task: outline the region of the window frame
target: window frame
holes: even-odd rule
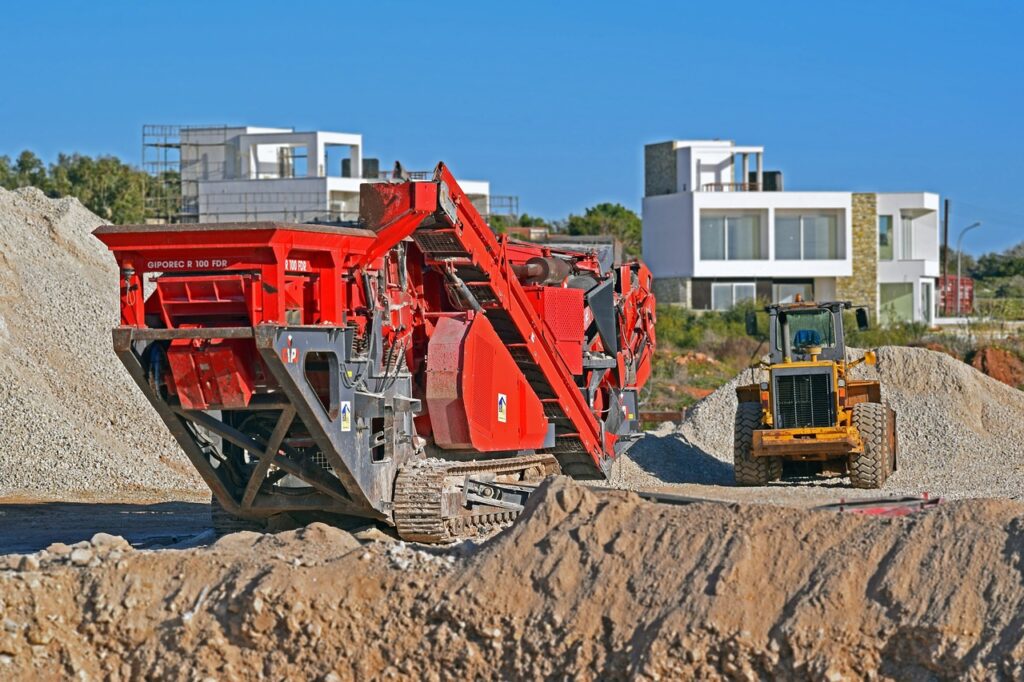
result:
[[[762,211],[752,211],[739,213],[707,214],[702,210],[699,217],[700,243],[699,253],[701,261],[717,262],[736,262],[765,261],[769,260],[769,250],[764,243],[765,231],[767,224]],[[757,258],[729,258],[730,244],[729,234],[731,221],[739,221],[745,219],[752,219],[756,220],[757,248]],[[721,231],[719,236],[722,247],[722,257],[706,257],[704,252],[707,241],[704,237],[704,220],[718,220],[722,222],[713,229]]]
[[[890,214],[878,214],[878,232],[879,236],[878,251],[878,259],[881,261],[891,261],[895,260],[895,226],[894,215]],[[882,227],[883,219],[887,219],[888,223],[888,228],[887,232],[888,240],[888,256],[883,256],[883,246],[881,242],[882,234]]]
[[[803,213],[791,213],[787,211],[776,210],[774,225],[773,243],[775,250],[775,260],[789,262],[802,261],[831,261],[844,260],[847,249],[841,228],[841,223],[840,219],[841,211],[831,211],[827,209],[820,210]],[[836,252],[833,257],[821,258],[807,258],[805,219],[823,218],[832,219],[833,235],[836,246]],[[798,239],[799,249],[799,258],[779,257],[779,217],[786,219],[797,219],[799,234]]]
[[[757,300],[757,289],[755,281],[735,281],[733,282],[711,282],[710,303],[709,310],[723,312],[730,310],[736,306],[738,302],[736,297],[737,291],[737,287],[749,287],[753,294],[751,298],[742,300]],[[715,293],[716,287],[721,289],[727,287],[729,292],[729,306],[722,308],[716,307],[715,302]]]
[[[901,214],[900,255],[899,260],[913,260],[913,225],[914,217]]]

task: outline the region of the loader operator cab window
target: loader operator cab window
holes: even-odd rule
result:
[[[809,309],[807,310],[787,311],[791,347],[795,353],[806,354],[806,349],[812,346],[819,346],[823,348],[831,348],[835,346],[835,332],[832,312],[826,309]],[[777,321],[776,340],[777,350],[782,351],[783,326],[780,317]]]

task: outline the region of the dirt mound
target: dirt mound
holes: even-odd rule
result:
[[[978,350],[971,360],[971,366],[1000,382],[1016,388],[1024,385],[1024,363],[1013,353],[1004,349],[990,347]]]
[[[0,572],[5,608],[0,644],[0,673],[11,678],[81,676],[115,679],[149,677],[249,679],[482,678],[806,678],[1020,677],[1024,672],[1024,504],[989,501],[954,502],[907,518],[884,519],[754,506],[704,504],[684,507],[650,505],[625,492],[600,495],[564,479],[555,479],[532,498],[521,521],[488,544],[426,551],[397,543],[375,542],[360,548],[349,533],[318,524],[275,536],[239,533],[199,551],[134,552],[110,536],[9,561],[20,568]]]
[[[881,379],[883,398],[896,409],[900,456],[899,468],[885,488],[885,492],[930,492],[948,497],[1024,497],[1024,393],[997,381],[946,354],[921,348],[883,347],[877,350],[877,367],[860,366],[854,371],[857,377]],[[746,370],[692,408],[675,434],[688,448],[727,464],[732,462],[733,422],[736,406],[735,386],[765,379],[765,372]],[[863,353],[851,350],[851,357],[858,357]]]
[[[110,254],[89,232],[103,222],[73,198],[50,200],[34,188],[10,192],[0,189],[0,467],[5,472],[0,482],[0,494],[73,496],[77,493],[108,495],[114,492],[189,489],[199,480],[111,350],[110,329],[118,323],[116,266]]]

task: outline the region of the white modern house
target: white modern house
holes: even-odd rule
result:
[[[268,220],[303,222],[314,220],[354,220],[358,218],[360,184],[369,181],[385,181],[391,178],[391,172],[381,172],[377,160],[364,158],[362,134],[321,131],[300,132],[290,128],[210,126],[206,127],[181,127],[179,134],[183,214],[198,222],[226,222]],[[483,215],[489,214],[490,191],[488,182],[459,179],[460,184]],[[430,171],[410,172],[412,179],[428,178]]]
[[[762,146],[738,146],[729,140],[666,141],[645,146],[645,196],[643,200],[643,257],[653,273],[659,300],[705,310],[725,310],[746,298],[788,302],[798,294],[809,300],[847,299],[872,307],[882,320],[916,320],[930,323],[934,315],[934,286],[939,273],[938,196],[930,193],[877,193],[784,191],[781,172],[764,170]]]

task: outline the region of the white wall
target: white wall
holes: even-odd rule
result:
[[[693,249],[694,241],[692,230],[693,195],[689,193],[678,193],[644,198],[642,206],[643,230],[642,250],[643,259],[656,278],[679,277],[694,277]]]
[[[693,253],[700,254],[700,231],[694,227],[699,225],[701,212],[706,210],[715,211],[724,209],[761,211],[767,216],[768,236],[768,259],[752,261],[731,261],[695,259],[693,277],[737,277],[804,278],[850,276],[852,272],[852,250],[848,247],[852,242],[852,194],[845,192],[699,192],[693,194],[693,211],[689,228],[693,241]],[[832,260],[775,260],[775,212],[780,211],[826,211],[838,213],[842,244],[844,248],[844,258]]]
[[[324,215],[328,210],[327,178],[287,178],[283,179],[249,180],[233,180],[199,183],[199,222],[238,222],[272,220],[302,222]]]
[[[892,215],[894,227],[894,260],[879,260],[878,273],[878,282],[911,282],[923,277],[938,277],[940,273],[940,249],[939,196],[933,193],[920,192],[916,193],[877,193],[877,215]],[[901,232],[904,228],[902,217],[905,213],[912,215],[913,249],[911,254],[902,253],[903,240]]]
[[[849,247],[852,241],[851,194],[842,192],[688,192],[643,198],[643,258],[656,278],[672,277],[771,278],[805,278],[850,276],[852,272],[852,251]],[[829,211],[838,213],[845,258],[833,260],[775,260],[775,210]],[[700,216],[703,211],[717,212],[730,211],[758,211],[762,217],[762,226],[767,225],[767,258],[762,260],[700,260]]]

